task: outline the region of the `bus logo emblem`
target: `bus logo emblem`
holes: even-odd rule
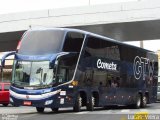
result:
[[[144,81],[146,76],[146,75],[150,78],[154,77],[153,76],[154,68],[154,60],[152,60],[152,61],[147,58],[136,56],[134,60],[133,68],[135,80],[136,78],[137,80],[141,78],[141,76]],[[148,74],[147,72],[148,70]]]

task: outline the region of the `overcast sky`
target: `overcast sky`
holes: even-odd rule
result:
[[[0,14],[12,13],[16,12],[20,12],[36,10],[48,9],[59,8],[67,7],[78,6],[90,5],[101,4],[115,3],[120,2],[137,1],[139,0],[0,0]]]

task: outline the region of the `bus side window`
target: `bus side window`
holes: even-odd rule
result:
[[[117,88],[118,86],[119,88],[120,81],[119,77],[112,77],[111,83],[111,87]]]
[[[68,75],[67,70],[68,72],[67,68],[60,67],[58,71],[57,78],[59,83],[66,82],[68,81]]]

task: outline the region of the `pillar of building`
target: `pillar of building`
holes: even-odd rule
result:
[[[157,51],[158,55],[158,81],[160,84],[160,50]]]

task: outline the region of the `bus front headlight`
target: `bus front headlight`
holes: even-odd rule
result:
[[[53,100],[47,100],[45,103],[45,105],[49,105],[53,103]]]

